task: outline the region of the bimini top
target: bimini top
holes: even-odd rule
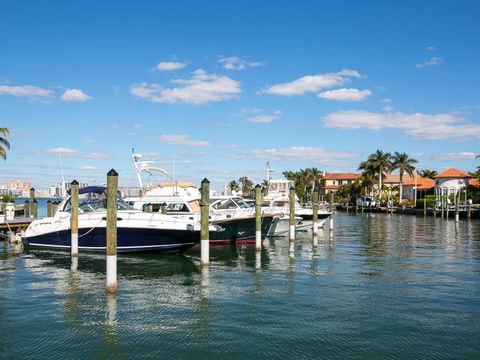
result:
[[[92,193],[96,193],[100,194],[106,192],[107,188],[103,186],[88,186],[79,189],[79,194]],[[71,195],[71,190],[68,190],[66,194]]]

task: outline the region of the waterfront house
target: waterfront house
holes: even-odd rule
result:
[[[321,178],[320,191],[321,196],[324,196],[328,194],[336,192],[340,186],[345,185],[349,185],[361,178],[361,174],[355,173],[325,173],[323,177]]]
[[[423,199],[427,195],[433,195],[434,193],[435,184],[436,184],[435,180],[429,178],[417,177],[416,182],[414,178],[406,181],[402,184],[403,191],[402,198],[414,201],[415,199]],[[416,191],[416,198],[415,196],[415,190]]]
[[[473,178],[472,176],[464,172],[454,168],[450,168],[435,176],[435,194],[438,198],[442,195],[447,196],[447,199],[450,199],[450,195],[457,196],[459,192],[465,192],[467,187],[471,186],[470,182]]]

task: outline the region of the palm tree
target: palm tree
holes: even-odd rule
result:
[[[8,128],[0,128],[0,157],[4,159],[2,160],[6,160],[6,150],[9,149],[10,149],[10,145],[9,141],[5,138],[9,135],[9,132]]]
[[[247,196],[249,194],[253,187],[253,182],[247,177],[240,177],[239,180],[238,180],[241,185],[242,190],[242,194],[243,196]]]
[[[386,174],[390,172],[392,165],[391,158],[391,154],[387,152],[386,153],[379,149],[374,153],[370,154],[367,161],[361,163],[358,169],[361,170],[373,170],[375,174],[378,174],[379,202],[380,203],[382,196],[382,181]]]
[[[228,187],[232,190],[230,191],[235,192],[239,190],[239,186],[236,180],[232,180],[228,183]]]
[[[438,173],[434,170],[424,169],[419,171],[419,175],[424,178],[428,178],[433,179]]]
[[[267,194],[268,193],[269,185],[269,181],[265,179],[266,180],[263,180],[261,184],[260,184],[262,188],[262,192],[263,194]]]
[[[402,194],[403,187],[402,185],[404,172],[412,176],[415,170],[414,164],[419,162],[415,159],[411,158],[405,153],[395,152],[392,158],[392,169],[399,169],[400,178],[399,195],[399,202],[402,203]]]

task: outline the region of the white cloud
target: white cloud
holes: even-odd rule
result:
[[[480,138],[480,124],[467,123],[461,118],[455,115],[449,114],[425,114],[419,113],[407,114],[399,112],[383,113],[377,113],[362,111],[353,110],[349,111],[340,111],[329,114],[324,119],[324,126],[328,128],[347,129],[368,129],[372,130],[391,129],[398,129],[403,131],[409,136],[415,139],[436,140],[454,139],[459,140]]]
[[[239,159],[252,158],[270,161],[274,160],[279,161],[306,161],[325,166],[348,167],[354,166],[350,160],[351,159],[359,156],[357,152],[331,150],[317,147],[287,147],[289,148],[255,150],[248,152],[234,153],[226,154],[225,157],[233,159]]]
[[[247,155],[246,153],[229,153],[224,156],[227,158],[239,160],[244,159],[248,156]]]
[[[390,112],[394,111],[394,107],[390,106],[386,106],[381,109],[386,112]]]
[[[329,100],[340,101],[362,101],[373,94],[370,90],[360,90],[353,88],[341,88],[343,89],[338,89],[326,91],[321,93],[317,94],[318,97]]]
[[[157,64],[155,68],[160,71],[172,71],[184,68],[185,66],[186,68],[186,63],[178,62],[161,62]]]
[[[443,155],[434,156],[433,159],[436,160],[444,160],[442,161],[449,160],[473,160],[475,159],[477,154],[473,152],[461,152],[459,153],[450,153]]]
[[[141,128],[144,126],[140,123],[134,123],[132,124],[133,128],[138,128],[136,129]]]
[[[82,90],[78,89],[67,89],[61,97],[61,100],[65,102],[84,102],[92,99],[94,98],[84,93]]]
[[[47,148],[46,153],[56,153],[64,155],[78,154],[78,151],[73,149],[62,147],[58,147],[56,148],[48,149]]]
[[[82,166],[81,165],[80,170],[90,171],[94,171],[99,169],[98,168],[94,166]]]
[[[26,97],[31,99],[46,98],[52,96],[52,91],[42,88],[29,85],[16,86],[0,85],[0,95],[4,94],[19,97]]]
[[[416,65],[417,70],[418,69],[425,68],[425,67],[437,65],[441,63],[442,59],[439,57],[438,57],[435,56],[430,59],[425,61],[422,63]]]
[[[353,78],[359,78],[362,76],[355,70],[343,70],[339,72],[305,76],[291,82],[269,86],[261,91],[264,93],[275,95],[287,96],[302,95],[308,92],[317,92],[322,89],[342,85],[348,82]]]
[[[425,49],[425,50],[430,51],[434,51],[437,49],[433,46],[427,46]]]
[[[248,67],[257,67],[263,65],[263,63],[259,62],[250,62],[246,60],[239,57],[231,56],[233,57],[221,57],[218,61],[225,69],[230,70],[242,70]]]
[[[248,121],[256,123],[270,123],[274,121],[274,120],[278,120],[282,114],[283,113],[279,110],[275,110],[272,114],[260,114],[252,116],[248,118]]]
[[[383,102],[386,103],[390,103],[393,101],[389,98],[385,98],[381,101]]]
[[[210,102],[216,102],[230,99],[241,92],[240,83],[226,76],[222,76],[214,74],[209,74],[200,69],[194,72],[192,79],[177,79],[170,81],[181,86],[170,88],[165,88],[157,84],[147,84],[149,83],[133,84],[130,88],[130,93],[134,96],[147,99],[152,102],[157,103],[187,103],[197,105]]]
[[[224,145],[219,145],[220,148],[225,149],[232,149],[237,148],[240,146],[236,144],[222,144]]]
[[[53,148],[45,150],[45,154],[46,153],[60,154],[66,157],[73,157],[82,158],[95,159],[106,160],[111,158],[109,154],[103,153],[92,152],[90,153],[82,153],[74,149],[62,147],[56,147],[58,148]]]
[[[198,140],[191,139],[189,136],[185,135],[162,135],[159,137],[153,138],[154,140],[166,143],[178,145],[182,145],[196,147],[203,147],[210,146],[210,143],[206,141]]]

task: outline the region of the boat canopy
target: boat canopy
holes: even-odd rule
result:
[[[79,194],[94,193],[95,193],[99,194],[104,192],[108,189],[106,187],[102,186],[88,186],[79,189]],[[71,195],[71,191],[70,188],[67,192],[68,195]]]

